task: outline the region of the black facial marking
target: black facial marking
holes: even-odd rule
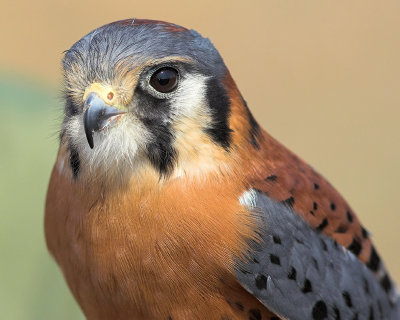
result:
[[[261,319],[261,314],[260,310],[256,309],[250,309],[249,312],[249,320],[261,320],[262,318]]]
[[[336,204],[335,203],[331,203],[330,206],[330,207],[333,212],[336,208]]]
[[[70,165],[73,175],[74,178],[77,178],[78,175],[80,170],[80,159],[79,154],[76,148],[70,145],[69,148],[70,154],[69,159]]]
[[[347,219],[351,224],[353,221],[353,217],[350,211],[348,211],[346,212],[347,218]]]
[[[324,301],[320,300],[314,305],[314,306],[312,310],[312,319],[315,320],[320,320],[327,319],[328,315],[328,312],[327,307]]]
[[[236,302],[235,304],[237,308],[241,311],[245,310],[244,309],[243,305],[239,302]]]
[[[314,214],[315,216],[314,211],[310,210],[309,213],[314,216]]]
[[[247,112],[248,117],[250,126],[249,132],[250,142],[256,150],[260,148],[259,142],[260,136],[260,127],[259,125],[253,116],[246,102],[242,96],[242,100]]]
[[[271,263],[278,265],[280,265],[280,258],[277,256],[273,254],[272,255],[271,253],[270,258]]]
[[[388,275],[386,274],[385,274],[380,281],[380,284],[385,291],[386,292],[390,291],[390,290],[392,287],[392,285]]]
[[[313,202],[313,209],[316,210],[318,209],[318,204],[315,202]]]
[[[293,267],[291,267],[291,269],[288,275],[288,278],[292,280],[296,280],[297,272],[297,270]]]
[[[255,282],[256,286],[259,290],[266,289],[267,285],[267,280],[266,276],[265,276],[261,274],[260,274],[255,278]]]
[[[316,228],[316,230],[320,232],[324,230],[327,226],[328,225],[328,221],[325,217],[320,224],[320,226],[319,224]]]
[[[371,249],[370,258],[367,264],[367,267],[373,271],[376,272],[378,269],[380,265],[381,260],[380,259],[379,255],[378,255],[374,246],[371,246]]]
[[[275,175],[271,175],[265,178],[266,181],[271,181],[272,182],[277,180],[277,176]]]
[[[342,294],[343,297],[347,306],[350,308],[352,307],[352,301],[350,295],[347,291],[344,291]]]
[[[175,164],[176,156],[177,156],[176,151],[173,147],[174,138],[170,124],[164,120],[170,118],[171,108],[169,99],[160,99],[150,95],[139,86],[137,86],[135,91],[136,113],[138,117],[146,127],[153,137],[146,147],[146,151],[149,159],[153,166],[163,175],[168,175],[172,170]]]
[[[290,207],[293,207],[295,200],[293,196],[290,197],[285,200],[281,201],[281,203],[286,205]]]
[[[359,241],[354,238],[352,242],[348,247],[347,249],[354,253],[357,257],[360,254],[362,247]]]
[[[208,80],[206,91],[206,96],[212,116],[212,122],[210,127],[204,130],[212,139],[216,143],[220,145],[227,150],[229,149],[231,141],[231,133],[232,131],[229,127],[228,119],[230,114],[230,102],[229,97],[225,88],[221,84],[219,79],[213,77]]]
[[[302,290],[303,293],[305,294],[311,292],[312,292],[312,285],[309,279],[305,279],[304,284]]]
[[[314,183],[314,189],[317,190],[319,189],[319,185],[316,183]]]

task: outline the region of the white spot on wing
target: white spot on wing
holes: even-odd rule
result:
[[[254,189],[250,189],[246,191],[239,197],[239,201],[242,205],[251,207],[255,207],[256,205],[256,199],[257,195],[255,190]]]

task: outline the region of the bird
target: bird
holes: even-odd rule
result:
[[[104,25],[87,34],[66,51],[62,60],[64,113],[59,136],[60,145],[49,183],[45,208],[45,236],[48,249],[59,266],[72,293],[87,319],[232,319],[270,320],[283,319],[400,319],[400,303],[398,291],[367,231],[345,199],[314,169],[272,137],[258,124],[219,53],[210,40],[193,30],[163,21],[140,19],[126,19]]]

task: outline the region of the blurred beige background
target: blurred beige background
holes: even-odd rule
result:
[[[375,242],[395,279],[400,283],[400,261],[398,231],[400,219],[399,185],[400,179],[400,1],[330,1],[263,0],[243,1],[75,1],[20,1],[1,0],[0,21],[0,80],[1,135],[2,153],[0,168],[6,177],[0,184],[5,205],[2,217],[13,217],[0,230],[0,267],[9,286],[0,288],[1,310],[9,309],[6,319],[76,319],[82,317],[67,290],[58,270],[46,252],[42,231],[43,205],[46,187],[57,146],[56,133],[60,115],[59,86],[61,80],[60,63],[64,51],[81,37],[96,27],[112,21],[132,17],[164,20],[195,29],[211,39],[223,57],[254,114],[264,128],[321,172],[345,197],[374,236]],[[20,100],[29,91],[32,95],[43,91],[43,98]],[[44,110],[34,107],[46,99]],[[18,136],[24,130],[30,131],[22,137]]]

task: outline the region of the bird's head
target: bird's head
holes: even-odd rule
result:
[[[95,30],[82,38],[67,51],[63,60],[65,83],[65,115],[62,134],[71,152],[70,160],[79,166],[73,170],[76,177],[83,170],[92,170],[123,175],[148,167],[161,176],[179,175],[196,172],[202,174],[207,171],[221,169],[239,146],[248,142],[256,147],[258,127],[246,106],[219,54],[210,41],[196,32],[168,23],[148,20],[130,19],[109,24]]]

